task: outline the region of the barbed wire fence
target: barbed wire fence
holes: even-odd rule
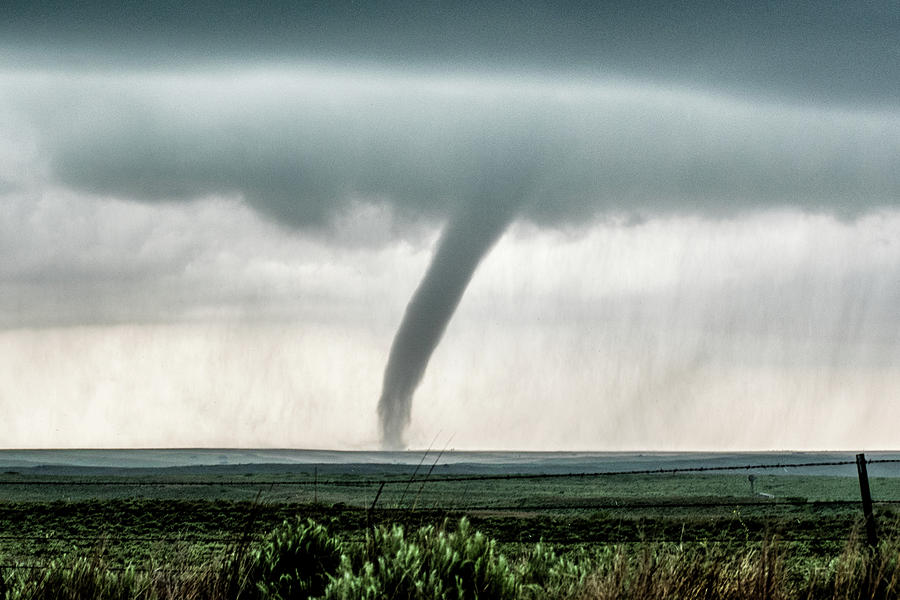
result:
[[[629,511],[657,509],[768,508],[803,507],[817,509],[832,507],[861,507],[866,529],[866,541],[872,547],[878,543],[874,506],[900,505],[900,498],[872,498],[867,475],[867,465],[900,463],[900,459],[869,459],[859,453],[854,460],[787,462],[666,468],[542,473],[434,474],[433,468],[421,476],[417,469],[411,474],[399,474],[389,477],[340,479],[320,479],[317,472],[313,478],[244,480],[237,479],[205,480],[201,479],[179,480],[156,478],[79,479],[57,478],[0,479],[0,494],[4,488],[39,486],[78,488],[240,488],[250,490],[282,488],[312,488],[317,503],[320,490],[349,488],[375,491],[371,503],[352,505],[339,502],[328,507],[328,511],[364,514],[368,523],[375,512],[389,519],[392,512],[435,511],[451,514],[493,512],[497,513],[588,510]],[[425,487],[492,482],[519,482],[565,480],[596,482],[615,477],[751,472],[750,479],[752,489],[754,473],[807,468],[847,467],[857,466],[860,495],[858,500],[808,500],[804,498],[740,498],[687,500],[683,499],[649,500],[641,498],[610,501],[580,501],[529,503],[521,501],[509,504],[461,502],[444,502],[427,508],[416,505]],[[260,539],[262,534],[224,535],[129,535],[107,532],[97,535],[0,533],[0,542],[41,542],[66,545],[119,543],[231,545],[248,543]],[[404,488],[393,504],[379,503],[386,488]],[[0,564],[0,569],[45,569],[47,564]],[[108,570],[147,572],[161,572],[165,570],[109,565]],[[403,499],[417,486],[415,503],[403,506]],[[466,500],[468,487],[452,496]],[[847,537],[839,535],[825,541],[839,541]]]

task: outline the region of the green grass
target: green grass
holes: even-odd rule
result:
[[[112,566],[99,550],[87,555],[62,554],[40,570],[0,570],[0,599],[153,599],[271,599],[322,598],[333,600],[390,598],[421,599],[617,598],[804,599],[896,598],[900,589],[900,545],[889,539],[872,552],[851,539],[834,556],[818,556],[794,552],[773,540],[746,542],[735,549],[718,544],[646,543],[636,546],[607,544],[560,554],[544,542],[533,544],[518,556],[505,553],[500,543],[465,520],[407,529],[398,524],[369,527],[361,543],[352,541],[313,520],[289,519],[256,541],[237,543],[198,565],[176,559],[162,565]]]
[[[746,477],[733,474],[621,475],[592,478],[534,479],[443,482],[438,478],[409,485],[408,473],[387,473],[392,483],[383,488],[371,520],[413,527],[439,523],[446,517],[465,516],[502,545],[531,544],[543,538],[564,548],[596,544],[671,541],[734,543],[757,541],[771,535],[833,553],[860,523],[857,480],[852,477],[757,475],[754,489],[774,495],[771,499],[753,495]],[[262,485],[269,481],[310,481],[313,473],[226,473],[187,474],[175,473],[127,476],[3,474],[0,509],[0,564],[14,559],[43,561],[62,552],[103,544],[111,558],[136,561],[179,554],[203,557],[220,550],[240,536],[258,537],[294,514],[317,519],[354,540],[364,536],[368,512],[378,488],[367,484],[372,473],[330,473],[317,485]],[[871,479],[874,499],[900,499],[900,479]],[[879,505],[883,526],[893,525],[893,505]],[[141,486],[77,485],[112,480],[147,483]],[[51,481],[59,485],[21,485],[34,480]],[[193,485],[220,480],[241,485]],[[846,504],[816,504],[822,501],[842,501]]]
[[[76,597],[40,595],[37,576],[105,598],[249,598],[243,587],[255,578],[252,589],[272,597],[285,596],[275,582],[297,581],[299,570],[282,579],[279,555],[296,557],[286,561],[306,564],[294,541],[319,539],[313,547],[341,555],[314,587],[321,596],[332,581],[331,598],[376,597],[385,585],[406,587],[399,597],[454,597],[456,570],[435,563],[435,552],[462,552],[460,543],[493,564],[483,577],[496,577],[500,597],[512,584],[516,597],[640,597],[668,597],[664,589],[676,590],[680,597],[850,598],[868,583],[860,573],[875,566],[855,542],[862,523],[855,477],[757,475],[755,489],[775,496],[769,499],[752,494],[746,476],[726,474],[680,475],[623,475],[576,479],[533,479],[408,483],[409,474],[391,473],[374,511],[370,511],[378,487],[366,483],[371,473],[330,473],[318,485],[268,486],[265,481],[309,481],[312,473],[232,473],[225,474],[158,473],[150,476],[119,475],[120,481],[158,482],[139,486],[77,485],[117,479],[110,476],[5,474],[0,492],[0,564],[37,566],[41,569],[3,569],[11,598]],[[882,537],[897,539],[897,514],[889,503],[876,506]],[[872,479],[875,501],[900,498],[899,479]],[[407,581],[397,575],[412,568],[444,574],[423,584]],[[773,588],[755,597],[741,584],[771,575]],[[884,572],[895,573],[886,562],[898,546],[889,542],[877,557]],[[414,596],[415,585],[443,591],[434,596]],[[466,517],[462,539],[444,522],[458,523]],[[241,485],[196,485],[208,481],[237,482]],[[38,479],[53,485],[21,485]],[[399,555],[406,563],[387,563]],[[301,532],[307,525],[319,533]],[[657,574],[650,582],[644,570]],[[719,590],[706,596],[701,589]]]
[[[232,471],[197,474],[170,472],[160,475],[42,475],[33,472],[0,474],[0,496],[5,501],[85,500],[122,498],[252,500],[261,492],[269,502],[309,503],[315,500],[327,503],[343,503],[355,506],[369,506],[379,488],[369,472],[358,474],[343,472],[322,475],[318,486],[311,485],[313,472],[242,472]],[[545,505],[618,501],[706,498],[762,500],[760,496],[752,494],[747,476],[731,474],[619,475],[584,478],[517,479],[443,483],[437,473],[426,482],[409,483],[409,473],[387,472],[378,476],[388,481],[379,500],[379,506],[476,508],[486,506],[513,506],[518,503]],[[855,477],[758,474],[754,484],[756,492],[772,494],[775,501],[801,498],[808,501],[859,500],[859,488]],[[870,482],[873,499],[900,499],[900,478],[871,478]],[[131,483],[140,482],[141,486],[92,485],[104,481]],[[29,485],[35,481],[54,482],[58,485]],[[282,485],[265,485],[276,480]],[[219,482],[223,485],[196,485]]]
[[[284,520],[298,515],[324,523],[350,541],[364,540],[368,523],[400,524],[408,528],[441,523],[445,517],[460,518],[465,512],[438,510],[379,509],[369,514],[363,509],[329,505],[189,500],[126,499],[77,502],[21,503],[0,504],[0,564],[12,561],[41,563],[61,553],[102,546],[108,560],[139,563],[187,554],[201,560],[242,539],[256,540]],[[543,539],[565,549],[598,545],[655,542],[711,542],[730,545],[753,542],[774,536],[789,544],[803,544],[813,552],[832,553],[838,550],[862,524],[858,507],[824,511],[803,505],[783,510],[770,506],[768,513],[747,511],[740,505],[730,509],[682,511],[644,510],[549,512],[481,511],[467,514],[470,521],[512,552]],[[895,528],[896,519],[893,512],[880,512],[880,528],[887,533]]]

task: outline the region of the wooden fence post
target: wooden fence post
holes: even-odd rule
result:
[[[386,482],[381,480],[380,485],[374,498],[370,508],[366,512],[367,526],[374,530],[374,523],[372,519],[372,514],[375,509]]]
[[[375,522],[371,515],[375,510],[378,501],[385,486],[386,481],[381,481],[378,490],[370,507],[366,512],[367,527],[366,531],[367,547],[367,552],[370,559],[373,560],[377,553],[377,543],[375,533]]]
[[[862,504],[865,520],[867,540],[868,545],[872,548],[876,548],[878,543],[875,518],[873,512],[872,502],[868,479],[865,454],[861,453],[856,455],[856,459]]]

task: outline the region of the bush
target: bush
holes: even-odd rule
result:
[[[267,600],[295,599],[315,597],[323,594],[329,581],[342,562],[341,542],[336,538],[331,536],[325,527],[310,520],[304,522],[298,518],[293,521],[286,521],[268,535],[261,545],[253,554],[251,564],[251,580],[255,585],[260,598]]]
[[[497,552],[495,542],[479,532],[473,530],[467,520],[462,519],[455,532],[447,532],[445,527],[425,526],[407,537],[399,524],[389,528],[376,528],[373,539],[374,559],[367,561],[354,573],[350,560],[345,558],[338,575],[326,589],[326,598],[330,600],[347,600],[385,598],[397,598],[414,600],[496,598],[515,598],[517,587],[514,573],[504,556]]]

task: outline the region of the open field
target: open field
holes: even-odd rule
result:
[[[63,552],[102,545],[109,555],[123,562],[142,562],[176,553],[196,556],[199,561],[243,537],[258,538],[286,519],[301,515],[327,524],[350,541],[363,540],[367,526],[376,523],[399,523],[411,527],[467,516],[475,526],[511,549],[543,539],[563,549],[618,543],[660,542],[729,544],[755,542],[773,536],[811,552],[833,552],[859,531],[862,521],[856,477],[812,475],[755,475],[752,487],[746,474],[656,474],[473,480],[449,474],[420,473],[413,482],[408,467],[316,465],[277,470],[274,466],[213,467],[189,470],[88,471],[68,473],[22,470],[0,474],[0,563],[41,561]],[[900,505],[885,501],[900,500],[900,478],[872,478],[870,483],[883,532],[891,531]]]
[[[406,544],[390,531],[398,524],[409,537],[426,530],[454,532],[462,519],[496,545],[492,551],[515,564],[520,579],[543,542],[553,547],[553,561],[571,561],[565,569],[577,569],[582,585],[615,561],[642,570],[648,552],[676,571],[698,560],[732,565],[734,557],[784,572],[781,586],[811,589],[810,577],[843,556],[859,557],[863,525],[858,480],[843,467],[822,467],[793,474],[787,468],[775,472],[741,471],[574,474],[551,470],[545,474],[508,465],[485,465],[331,464],[229,465],[161,468],[15,467],[0,474],[0,572],[20,578],[79,561],[100,573],[217,573],[237,554],[248,560],[272,542],[272,533],[285,522],[305,523],[308,518],[327,528],[327,537],[359,568],[376,553],[378,536]],[[873,476],[870,481],[880,533],[890,556],[900,533],[900,478]],[[559,581],[550,596],[573,597],[575,587],[562,594]],[[777,559],[767,555],[777,547]]]

